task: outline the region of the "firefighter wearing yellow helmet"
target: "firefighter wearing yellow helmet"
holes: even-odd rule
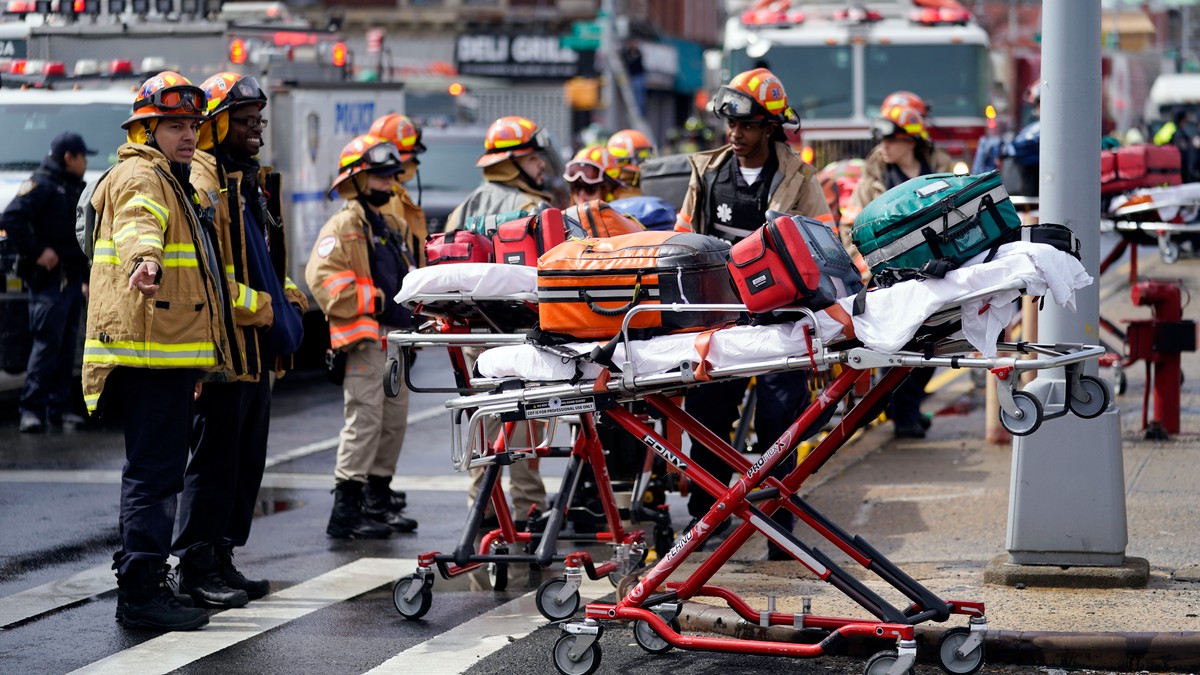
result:
[[[118,587],[116,618],[125,626],[166,631],[195,629],[209,622],[205,609],[182,606],[166,581],[177,494],[182,490],[191,443],[194,400],[201,371],[217,371],[228,358],[226,327],[231,325],[230,299],[217,251],[219,244],[208,213],[188,179],[196,147],[197,130],[206,107],[205,93],[176,72],[165,71],[147,80],[137,92],[131,117],[123,124],[130,140],[118,149],[119,162],[102,179],[89,200],[96,214],[83,366],[84,399],[90,412],[116,414],[124,419],[126,458],[122,469],[120,522],[121,548],[114,556]]]

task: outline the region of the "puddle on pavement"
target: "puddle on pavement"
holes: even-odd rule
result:
[[[280,490],[269,488],[262,488],[260,492],[255,511],[255,517],[275,514],[299,508],[305,505],[304,501],[297,498],[289,491]]]

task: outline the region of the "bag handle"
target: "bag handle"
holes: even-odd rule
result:
[[[647,292],[641,286],[639,281],[636,287],[632,298],[629,302],[622,306],[617,308],[606,308],[598,306],[594,300],[585,289],[579,292],[581,298],[586,304],[590,310],[599,315],[609,317],[623,315],[642,301],[647,296]]]

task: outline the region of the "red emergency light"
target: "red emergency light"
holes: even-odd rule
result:
[[[272,34],[272,40],[274,45],[281,46],[293,46],[312,45],[317,43],[317,39],[316,35],[309,33],[286,31],[280,31]]]
[[[13,14],[19,14],[36,13],[36,3],[31,0],[30,1],[18,0],[10,0],[6,6],[6,13]]]
[[[46,77],[64,77],[67,75],[64,62],[48,62],[44,64],[42,74]]]
[[[869,23],[882,20],[883,16],[879,12],[872,10],[868,10],[861,7],[849,7],[845,9],[836,11],[833,16],[834,20],[847,23]]]
[[[27,62],[25,59],[15,59],[8,65],[8,73],[16,75],[21,75],[25,74]]]
[[[344,42],[337,42],[333,44],[331,54],[331,62],[333,66],[340,68],[346,66],[348,58],[348,51]]]
[[[240,65],[245,63],[248,55],[245,41],[240,38],[235,38],[230,42],[229,53],[229,58],[232,63]]]
[[[114,59],[109,62],[109,75],[132,75],[134,70],[131,60],[125,59]]]
[[[969,11],[960,7],[943,7],[941,8],[927,8],[914,11],[911,16],[911,21],[924,25],[964,25],[970,22],[971,16]]]

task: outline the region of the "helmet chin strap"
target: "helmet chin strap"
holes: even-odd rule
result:
[[[145,132],[147,140],[145,144],[156,149],[158,148],[156,140],[154,136],[152,127],[148,120],[143,120],[142,122]]]

